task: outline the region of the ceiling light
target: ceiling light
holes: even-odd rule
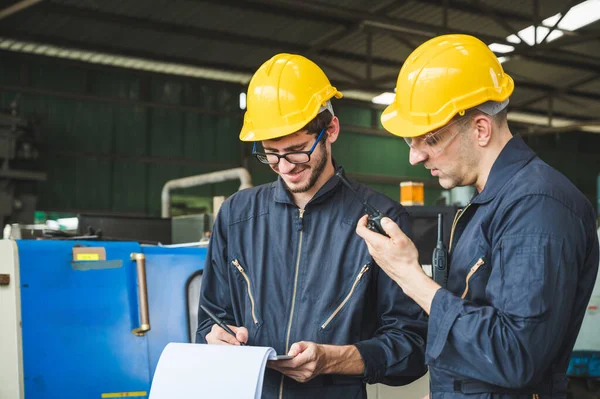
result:
[[[548,26],[549,27],[553,27],[559,20],[562,14],[558,13],[554,15],[545,19],[542,21],[542,25]]]
[[[517,44],[521,43],[521,41],[519,37],[515,34],[512,34],[506,38],[508,42],[512,43]]]
[[[590,24],[600,19],[600,0],[587,0],[571,8],[561,20],[562,13],[556,14],[543,20],[542,25],[535,28],[531,25],[519,31],[518,35],[514,34],[508,36],[506,40],[511,43],[517,44],[524,40],[530,46],[541,43],[544,38],[546,38],[546,42],[550,42],[564,35],[563,30],[568,31],[574,31],[582,27]],[[548,35],[549,31],[558,23],[557,27]],[[502,51],[491,50],[497,52]]]
[[[513,46],[497,43],[493,43],[488,46],[493,52],[500,53],[508,53],[514,51],[515,48]]]
[[[376,104],[388,105],[392,103],[394,101],[395,97],[395,93],[391,92],[385,92],[373,97],[371,101]]]
[[[249,73],[224,71],[190,65],[165,63],[160,61],[148,60],[105,53],[86,51],[81,51],[77,49],[46,45],[42,43],[18,41],[0,36],[0,49],[11,51],[41,54],[48,56],[66,59],[77,59],[83,62],[116,66],[121,66],[133,69],[166,73],[170,73],[175,75],[192,76],[205,79],[212,79],[243,84],[247,84],[252,76]]]
[[[600,0],[587,0],[571,8],[559,24],[558,28],[573,31],[590,24],[600,19]]]

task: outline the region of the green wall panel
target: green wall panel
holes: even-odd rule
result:
[[[0,64],[0,84],[13,85],[20,81],[21,67],[21,63],[15,58],[11,58],[4,56],[0,55],[2,58]]]
[[[170,81],[158,78],[159,79],[152,79],[151,88],[151,100],[155,102],[163,103],[168,104],[181,104],[183,97],[183,87],[182,83]]]
[[[60,142],[65,143],[67,148],[79,152],[93,152],[105,154],[109,154],[113,148],[114,132],[113,112],[114,108],[112,105],[103,103],[92,103],[78,102],[73,106],[75,115],[72,115],[72,129],[69,133],[69,137],[60,137]],[[71,110],[65,109],[63,112],[67,113]],[[59,134],[62,130],[57,131]]]
[[[114,119],[114,146],[113,151],[117,154],[132,156],[141,156],[146,154],[147,139],[148,111],[145,107],[125,105],[123,106],[114,107],[113,117]]]
[[[86,74],[86,70],[81,67],[70,66],[67,70],[61,63],[49,61],[41,58],[35,61],[27,63],[28,76],[27,81],[30,86],[41,89],[56,90],[73,93],[84,93],[87,80]]]
[[[112,192],[111,173],[112,163],[109,159],[87,158],[70,159],[72,167],[75,169],[75,179],[71,187],[75,190],[75,202],[74,206],[78,209],[84,210],[88,209],[98,211],[110,209],[112,198]]]
[[[134,75],[121,73],[119,74],[106,71],[91,71],[88,75],[88,85],[90,88],[90,93],[98,96],[102,96],[134,100],[136,99],[140,99],[140,79]]]
[[[116,212],[130,214],[146,214],[149,199],[146,193],[146,183],[147,165],[143,163],[128,161],[115,160],[112,166],[112,183],[111,187],[112,191],[110,208],[109,209]]]
[[[165,109],[153,109],[150,111],[149,126],[150,135],[149,150],[149,155],[160,157],[176,157],[182,155],[183,113],[180,111]]]
[[[370,127],[372,126],[373,112],[370,108],[362,108],[355,106],[348,106],[338,107],[337,102],[333,103],[336,116],[338,117],[343,124],[351,125],[353,126]]]

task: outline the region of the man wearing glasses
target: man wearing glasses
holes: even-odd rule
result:
[[[424,374],[424,341],[426,333],[426,321],[420,308],[373,262],[365,244],[355,233],[356,223],[364,211],[361,203],[341,182],[334,172],[344,172],[332,159],[331,148],[340,131],[339,119],[334,114],[330,99],[342,97],[317,65],[302,56],[279,53],[260,67],[249,84],[247,100],[248,107],[240,136],[241,140],[254,142],[253,154],[261,163],[268,164],[279,177],[277,182],[237,192],[222,205],[215,223],[204,273],[200,302],[228,324],[235,333],[235,337],[225,332],[200,309],[197,342],[215,344],[271,346],[280,354],[290,354],[294,359],[269,362],[264,380],[263,398],[366,398],[365,383],[408,384]],[[360,184],[352,183],[355,189],[372,204],[404,228],[408,228],[407,213],[398,203]]]
[[[515,85],[486,44],[473,37],[465,35],[445,35],[424,43],[407,58],[399,74],[395,101],[382,114],[382,125],[393,134],[404,137],[410,148],[410,164],[423,163],[446,189],[473,184],[477,193],[455,219],[449,245],[449,274],[446,287],[441,287],[423,273],[415,246],[392,220],[383,219],[382,224],[390,238],[369,231],[363,218],[356,232],[365,239],[376,262],[412,298],[429,314],[426,360],[430,370],[432,398],[566,398],[568,363],[592,290],[598,268],[599,254],[594,211],[590,203],[566,178],[539,159],[520,137],[512,135],[507,124],[507,103]]]

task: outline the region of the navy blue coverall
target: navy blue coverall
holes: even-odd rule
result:
[[[509,141],[494,164],[485,187],[458,215],[453,230],[450,246],[448,289],[439,289],[432,302],[429,324],[426,361],[430,368],[432,398],[566,398],[567,366],[592,290],[598,269],[599,253],[594,210],[590,203],[569,180],[538,158],[518,135]]]
[[[281,180],[235,193],[221,207],[213,230],[203,277],[200,302],[229,324],[248,327],[250,345],[274,347],[278,354],[285,354],[294,342],[310,341],[322,344],[355,345],[364,361],[365,373],[361,376],[321,375],[306,383],[299,383],[271,369],[267,369],[264,380],[263,398],[366,398],[365,383],[407,384],[425,374],[424,356],[427,321],[424,312],[373,261],[363,240],[355,233],[356,223],[364,213],[363,205],[340,181],[337,176],[333,176],[300,211]],[[354,188],[374,206],[389,216],[404,229],[409,229],[407,212],[399,203],[365,186],[353,183]],[[200,309],[197,342],[204,344],[214,322]]]

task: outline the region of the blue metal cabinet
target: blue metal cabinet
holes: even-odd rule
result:
[[[190,317],[190,313],[197,314],[198,301],[192,301],[188,306],[188,287],[193,278],[199,275],[204,266],[206,255],[206,248],[182,248],[142,247],[142,252],[146,257],[146,270],[148,290],[151,329],[147,334],[149,345],[149,356],[151,376],[153,375],[161,353],[165,346],[170,342],[194,342],[195,336],[190,336],[190,324],[194,325],[193,330],[197,324],[196,317]]]
[[[187,288],[190,280],[202,270],[206,253],[206,248],[179,248],[141,247],[138,243],[116,242],[29,241],[18,241],[21,285],[23,369],[26,399],[68,398],[79,399],[125,396],[148,397],[152,376],[161,352],[168,342],[189,342],[190,320]],[[146,260],[148,301],[151,330],[142,336],[133,335],[132,330],[140,326],[136,264],[130,257],[132,253],[144,253]],[[106,261],[73,262],[73,246],[102,247],[106,252]],[[198,309],[190,309],[194,314]]]
[[[136,336],[131,332],[138,322],[135,264],[130,260],[130,253],[141,251],[138,243],[79,243],[60,241],[18,241],[20,267],[25,394],[27,399],[48,398],[101,398],[103,393],[119,392],[148,391],[150,374],[147,337]],[[106,254],[105,268],[98,261],[95,269],[79,270],[74,268],[72,250],[74,244],[96,247],[105,247]]]

